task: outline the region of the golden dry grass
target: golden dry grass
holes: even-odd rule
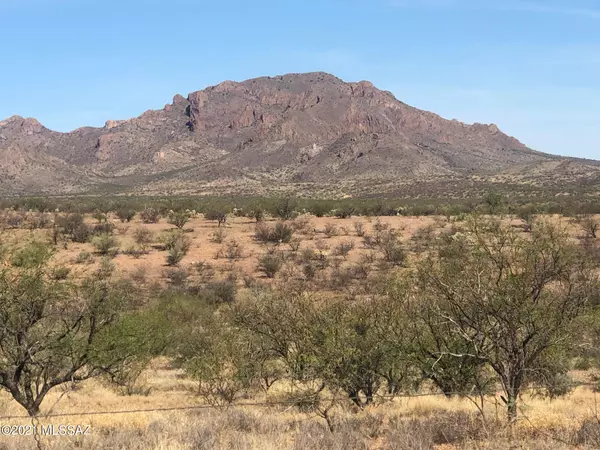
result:
[[[498,396],[486,399],[484,409],[491,428],[476,440],[463,436],[452,445],[435,443],[440,440],[436,424],[454,434],[464,433],[463,416],[476,421],[477,407],[467,399],[436,397],[402,398],[365,411],[338,409],[334,413],[342,431],[331,435],[321,419],[289,407],[241,406],[225,411],[209,409],[59,417],[39,419],[42,424],[85,424],[91,427],[92,435],[81,438],[44,438],[45,447],[54,449],[81,448],[100,448],[172,450],[201,448],[258,449],[294,448],[298,450],[328,448],[386,449],[463,448],[571,448],[578,445],[582,448],[591,448],[577,433],[587,421],[596,419],[600,409],[596,394],[586,388],[579,388],[566,397],[552,400],[528,396],[523,399],[521,419],[515,430],[509,431],[502,426],[504,411]],[[87,381],[71,391],[57,389],[48,396],[42,408],[42,412],[56,414],[82,412],[194,407],[203,403],[194,393],[194,383],[164,360],[156,360],[145,374],[149,395],[122,396],[98,380]],[[193,244],[180,266],[188,266],[197,261],[208,261],[214,266],[217,279],[231,272],[246,273],[257,278],[262,276],[257,270],[258,258],[266,250],[253,238],[255,223],[246,218],[231,218],[225,228],[225,242],[234,240],[243,246],[243,258],[232,262],[215,256],[224,244],[213,242],[210,236],[218,230],[216,224],[195,216],[185,225]],[[348,262],[357,262],[365,250],[354,228],[354,221],[362,221],[366,233],[373,233],[374,218],[337,219],[308,217],[303,231],[296,232],[295,236],[301,239],[300,248],[315,248],[320,241],[327,244],[326,254],[339,243],[350,240],[356,244],[347,257]],[[119,276],[126,277],[140,267],[146,267],[148,281],[164,282],[166,252],[155,249],[138,259],[121,253],[113,259]],[[443,217],[388,217],[379,219],[401,233],[406,243],[422,228],[432,225],[436,231],[451,226]],[[92,272],[98,267],[98,257],[92,265],[73,264],[81,251],[94,252],[92,245],[69,243],[56,254],[56,262],[70,267],[76,277]],[[146,227],[157,235],[173,227],[162,220],[157,224],[144,225],[137,221],[123,225],[112,216],[111,220],[117,227],[115,234],[122,250],[133,244],[133,234],[136,228]],[[0,437],[0,449],[35,448],[35,443],[30,437]],[[23,410],[5,393],[0,393],[0,416],[23,415]],[[29,239],[47,239],[47,230],[18,231],[7,231],[8,239],[19,242]],[[0,425],[29,424],[29,419],[3,420]],[[577,227],[558,217],[550,220],[565,221],[574,236],[580,233]],[[336,226],[338,234],[329,238],[325,231],[328,225]],[[285,387],[277,386],[268,396],[275,399]],[[265,401],[264,394],[258,393],[248,402]],[[596,444],[600,445],[600,430],[598,432]],[[513,219],[515,225],[521,221]]]

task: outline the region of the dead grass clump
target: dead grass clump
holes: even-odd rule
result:
[[[221,244],[222,244],[227,236],[226,232],[223,228],[219,228],[213,232],[210,237],[210,241],[214,243]]]
[[[338,245],[333,248],[332,254],[335,256],[340,256],[346,259],[348,255],[354,248],[354,241],[348,240],[346,241],[340,242]]]
[[[312,227],[311,217],[305,214],[298,217],[289,222],[294,231],[300,234],[305,234],[311,231]]]
[[[338,227],[335,224],[331,223],[327,223],[324,228],[324,234],[329,238],[331,238],[338,235],[339,233]]]
[[[449,411],[445,413],[440,413],[427,417],[393,418],[390,422],[390,430],[387,440],[390,449],[428,449],[443,445],[453,445],[460,448],[464,446],[469,448],[466,442],[489,438],[489,432],[480,417],[461,411]]]
[[[600,448],[600,420],[596,418],[585,420],[577,432],[575,445],[582,445],[586,448]]]

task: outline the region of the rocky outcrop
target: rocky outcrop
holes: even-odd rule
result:
[[[397,180],[421,182],[425,178],[486,176],[530,164],[555,161],[559,158],[531,150],[514,138],[506,135],[494,124],[466,124],[414,108],[398,100],[389,92],[380,90],[367,81],[347,83],[332,75],[324,73],[308,73],[259,78],[240,82],[228,81],[185,96],[175,95],[171,104],[128,120],[108,120],[103,128],[85,127],[70,133],[57,133],[44,128],[38,121],[15,116],[0,122],[0,155],[11,153],[11,173],[30,173],[33,180],[41,172],[49,180],[47,190],[53,191],[52,180],[55,175],[68,180],[72,174],[80,174],[74,190],[86,185],[120,183],[143,190],[156,180],[176,187],[201,183],[214,184],[223,179],[235,184],[237,178],[268,179],[271,185],[276,174],[278,183],[336,183],[350,179],[358,192],[362,182],[393,183]],[[8,188],[30,189],[15,178]],[[53,173],[43,167],[53,160]]]

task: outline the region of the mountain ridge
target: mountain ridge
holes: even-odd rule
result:
[[[102,186],[135,193],[249,194],[270,195],[281,193],[323,194],[330,185],[333,195],[387,193],[396,186],[448,183],[457,185],[477,179],[505,178],[511,183],[530,185],[549,177],[547,171],[535,179],[521,169],[532,165],[550,165],[570,161],[572,174],[561,167],[561,179],[580,183],[582,179],[595,182],[600,166],[596,161],[561,157],[532,150],[513,137],[506,135],[494,124],[467,124],[412,107],[395,98],[391,92],[379,90],[369,81],[347,82],[327,73],[316,72],[256,78],[240,82],[226,81],[189,94],[187,98],[178,94],[161,110],[149,110],[137,117],[125,120],[107,120],[104,127],[84,127],[65,133],[49,130],[35,119],[16,116],[0,121],[0,174],[0,192],[15,194],[92,192]]]

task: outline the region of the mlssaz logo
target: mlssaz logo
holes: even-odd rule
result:
[[[39,434],[42,436],[86,436],[90,434],[90,425],[54,425],[50,424],[45,426],[39,426]]]

